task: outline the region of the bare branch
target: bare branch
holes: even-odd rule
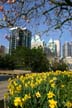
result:
[[[43,15],[44,15],[58,7],[59,6],[55,6],[51,8],[50,9],[45,11],[44,13],[43,11]]]
[[[51,26],[57,28],[55,29],[59,28],[59,29],[66,23],[70,21],[71,23],[72,19],[72,1],[70,0],[0,0],[0,11],[1,17],[0,22],[0,28],[3,28],[7,26],[7,27],[11,27],[17,25],[17,26],[19,25],[23,26],[26,25],[27,27],[31,26],[35,28],[33,29],[37,29],[34,27],[37,27],[43,25],[47,26],[48,29],[48,31]],[[1,21],[1,19],[2,19],[4,20]],[[6,7],[7,6],[9,7]],[[54,25],[56,26],[53,26]]]
[[[69,0],[65,0],[65,1],[68,5],[72,6],[72,2]]]
[[[61,2],[61,1],[50,0],[50,2],[56,5],[61,6],[72,6],[72,2],[68,3],[70,2],[66,2],[71,0],[66,0]]]
[[[62,25],[63,27],[64,23],[65,23],[71,20],[72,20],[72,16],[71,18],[68,18],[66,19],[57,26],[54,28],[57,29],[61,28]]]

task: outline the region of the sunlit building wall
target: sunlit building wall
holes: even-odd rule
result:
[[[61,55],[61,44],[59,40],[54,40],[54,42],[56,46],[57,57],[60,57]]]
[[[33,47],[37,48],[40,47],[44,48],[45,44],[43,40],[42,41],[39,35],[34,35],[36,36],[32,38],[31,43],[31,48],[35,48]]]
[[[65,42],[63,46],[63,57],[65,58],[66,57],[70,57],[71,56],[72,58],[72,42]]]

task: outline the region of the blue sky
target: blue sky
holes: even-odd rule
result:
[[[47,43],[51,37],[52,39],[60,39],[61,42],[61,46],[64,44],[65,41],[72,41],[72,33],[69,31],[70,30],[72,31],[71,27],[70,28],[64,29],[64,28],[62,29],[63,31],[61,38],[59,38],[61,34],[60,30],[53,30],[53,31],[51,30],[46,34],[41,35],[41,38],[46,41],[45,42]],[[44,30],[48,28],[48,25],[47,26],[43,25],[43,21],[45,17],[41,17],[40,19],[38,18],[38,21],[40,22],[41,25],[39,27],[37,27],[35,25],[37,23],[37,19],[34,19],[34,22],[33,22],[33,28],[30,28],[31,31],[33,35],[34,36],[35,35],[35,31],[41,32],[42,30]],[[5,37],[6,35],[9,35],[9,31],[7,29],[0,29],[0,45],[4,45],[5,47],[8,47],[9,46],[9,43],[8,40],[5,39]],[[5,6],[6,9],[9,9],[9,5],[7,3]],[[45,8],[50,8],[48,4],[46,4]],[[2,14],[0,13],[0,19],[2,17]],[[53,16],[53,13],[51,13],[51,15],[52,17],[55,17]],[[29,25],[26,26],[29,29]],[[21,22],[20,22],[20,25],[21,25]],[[22,22],[22,25],[24,22]],[[30,5],[32,5],[31,3]],[[18,23],[19,23],[19,20]],[[32,2],[33,3],[33,2]],[[36,14],[37,15],[37,14]],[[36,17],[37,18],[37,17]],[[22,21],[22,20],[21,20]],[[24,21],[24,20],[23,20]]]
[[[65,30],[65,28],[62,34],[61,33],[59,30],[55,31],[52,32],[52,30],[47,37],[46,35],[45,38],[46,44],[51,37],[53,40],[59,39],[61,41],[61,45],[62,45],[66,42],[65,41],[71,42],[69,41],[72,41],[72,35],[70,31],[69,30]],[[61,34],[61,38],[60,36]],[[43,36],[43,38],[44,38],[44,37]]]

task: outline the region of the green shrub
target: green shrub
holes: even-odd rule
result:
[[[68,65],[62,60],[56,61],[54,60],[51,65],[51,70],[55,71],[58,70],[63,71],[68,70]]]

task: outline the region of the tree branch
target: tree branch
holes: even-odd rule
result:
[[[50,0],[50,2],[56,5],[61,6],[72,6],[72,2],[70,0],[66,0],[61,2],[61,1]]]
[[[44,15],[58,7],[59,6],[55,6],[51,8],[50,9],[45,11],[44,13],[43,11],[43,15]]]
[[[62,22],[57,26],[54,28],[57,29],[61,28],[62,25],[63,27],[64,23],[65,23],[71,20],[72,20],[72,16],[71,18],[68,18]]]
[[[69,0],[65,0],[65,1],[68,5],[72,6],[72,2]]]

